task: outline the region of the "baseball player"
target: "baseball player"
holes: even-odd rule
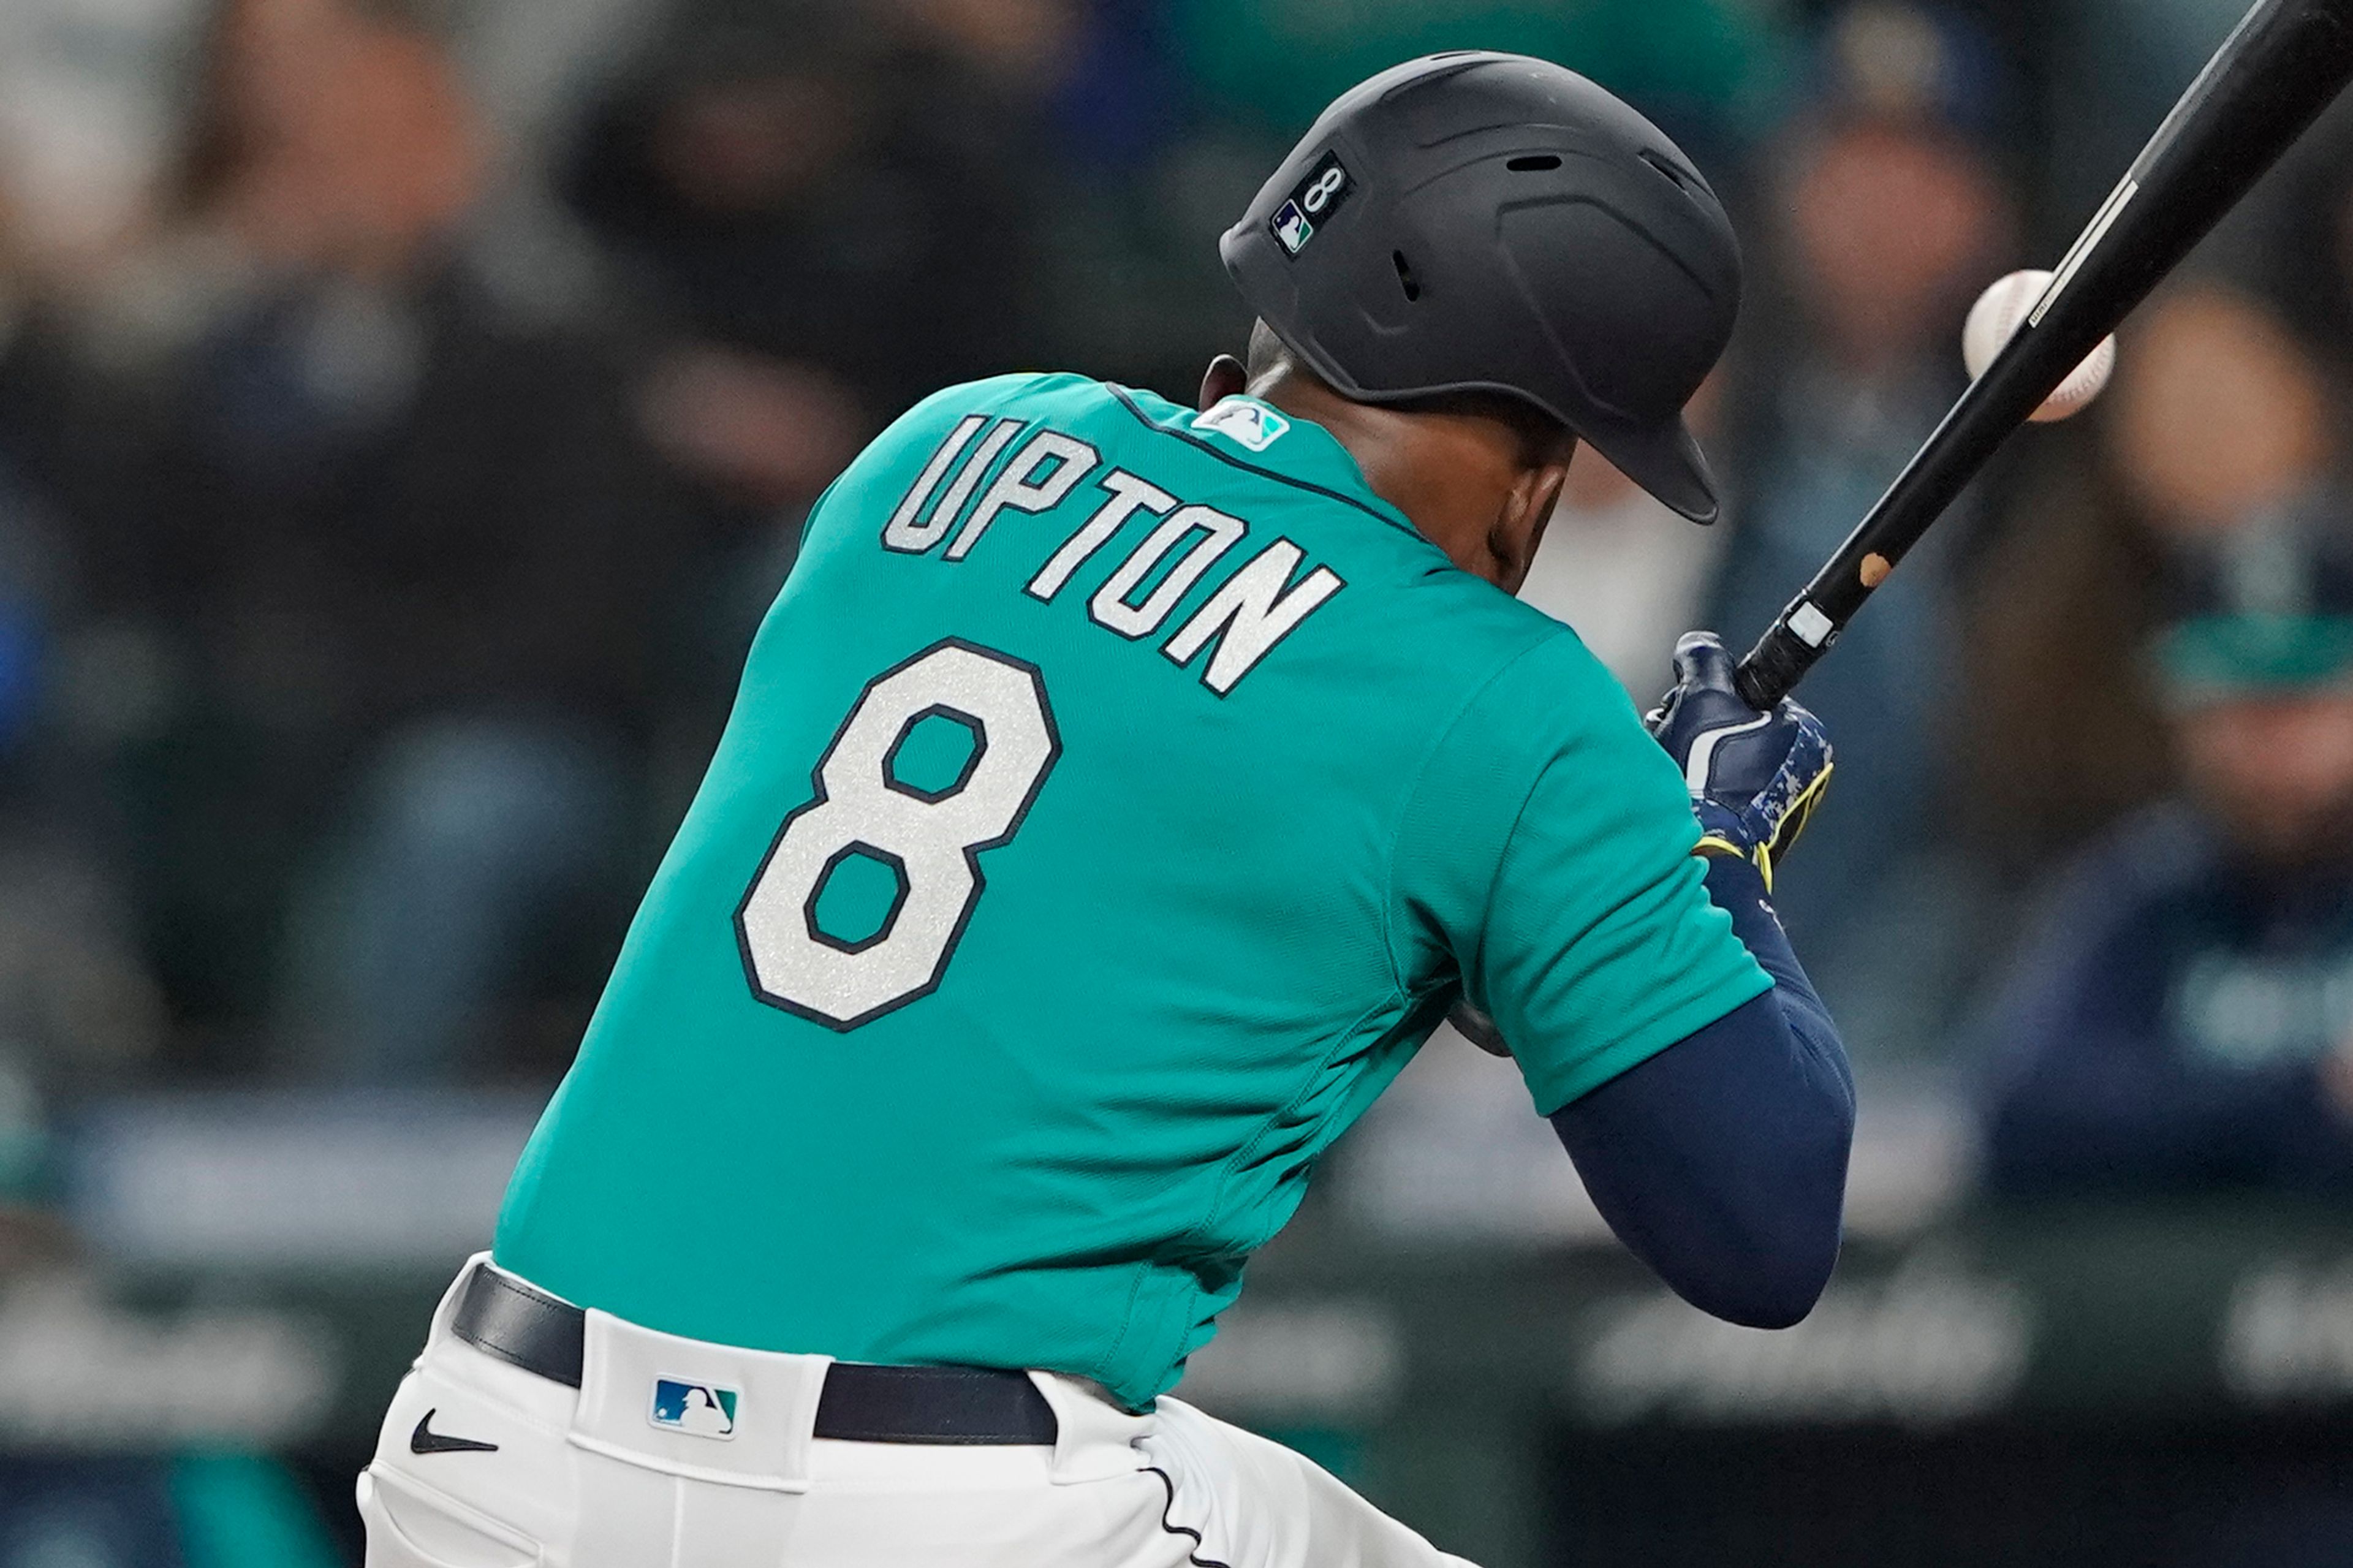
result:
[[[1737,303],[1738,253],[1709,186],[1658,130],[1582,77],[1529,58],[1472,52],[1401,65],[1335,102],[1221,243],[1228,269],[1261,319],[1246,364],[1220,356],[1193,408],[1071,374],[1013,374],[938,393],[879,437],[813,510],[799,560],[752,647],[731,726],[633,927],[580,1055],[521,1160],[490,1252],[447,1294],[358,1489],[373,1568],[952,1564],[1138,1568],[1455,1563],[1304,1460],[1168,1395],[1326,1150],[1458,1005],[1486,1016],[1620,1235],[1692,1301],[1741,1322],[1786,1324],[1809,1310],[1834,1260],[1852,1099],[1841,1047],[1764,902],[1766,878],[1818,795],[1829,747],[1802,710],[1748,710],[1714,638],[1685,638],[1655,739],[1573,632],[1513,599],[1580,437],[1683,515],[1709,521],[1715,489],[1678,411],[1722,352]]]

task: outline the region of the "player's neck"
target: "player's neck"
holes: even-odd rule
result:
[[[1521,467],[1517,437],[1497,422],[1476,416],[1397,410],[1351,401],[1310,375],[1286,365],[1263,373],[1240,389],[1294,418],[1320,425],[1351,454],[1373,492],[1395,508],[1461,569],[1515,592],[1541,531],[1541,518],[1525,515],[1533,506],[1548,513],[1561,475],[1545,479]]]

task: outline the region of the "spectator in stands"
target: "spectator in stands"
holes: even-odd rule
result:
[[[2006,89],[1989,42],[1957,14],[1908,5],[1860,4],[1836,14],[1817,46],[1818,89],[1776,150],[1767,176],[1779,222],[1763,236],[1772,270],[1757,291],[1733,411],[1736,489],[1714,625],[1741,646],[1765,627],[1874,501],[1963,388],[1958,328],[1974,294],[2016,259],[2017,204],[1993,153],[2007,121]],[[1952,559],[1956,537],[1970,531],[1974,503],[1966,498],[1887,584],[1805,686],[1804,700],[1841,739],[1834,808],[1809,840],[1807,875],[1784,889],[1779,910],[1853,1038],[1887,1049],[1919,1044],[1939,1028],[1935,955],[1967,945],[1952,919],[1962,892],[1934,831],[1947,761],[1937,739],[1950,728]]]
[[[0,370],[0,423],[34,485],[69,522],[92,615],[146,693],[116,755],[153,938],[184,1020],[231,1032],[266,1009],[301,1071],[349,1082],[456,1072],[554,944],[608,945],[618,932],[607,887],[628,845],[631,752],[652,711],[650,629],[673,549],[666,488],[632,431],[624,358],[545,272],[518,279],[481,245],[487,140],[438,39],[383,7],[343,0],[222,0],[175,202],[136,257],[93,288],[53,292]]]
[[[2345,832],[2353,816],[2353,497],[2318,494],[2265,521],[2177,546],[2177,608],[2151,652],[2184,782],[2179,797],[2127,821],[2081,858],[2015,967],[1989,1026],[2002,1068],[1989,1104],[1989,1183],[2003,1194],[2186,1192],[2229,1186],[2342,1192],[2353,1186],[2353,844]]]
[[[1031,213],[1019,190],[1025,95],[1039,84],[1002,58],[1008,51],[1047,77],[1061,41],[1058,3],[936,5],[700,0],[686,6],[648,71],[596,113],[566,184],[575,207],[673,316],[674,339],[642,400],[647,426],[666,452],[744,502],[770,510],[805,508],[881,424],[942,385],[1012,367],[1024,310],[1018,246]]]

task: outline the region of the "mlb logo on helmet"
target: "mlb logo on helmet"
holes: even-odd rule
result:
[[[1271,220],[1273,233],[1288,252],[1294,255],[1303,247],[1314,232],[1313,226],[1301,212],[1295,201],[1286,201]]]
[[[1316,221],[1327,220],[1353,191],[1353,183],[1334,152],[1325,152],[1269,221],[1270,229],[1287,253],[1295,257],[1315,233]]]
[[[662,1378],[656,1381],[649,1419],[655,1426],[712,1438],[731,1439],[734,1436],[739,1391],[705,1384]]]

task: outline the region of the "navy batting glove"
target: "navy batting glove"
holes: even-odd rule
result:
[[[1748,706],[1733,686],[1735,661],[1715,633],[1694,632],[1680,639],[1673,657],[1677,686],[1644,721],[1683,773],[1702,831],[1702,852],[1735,855],[1754,863],[1770,889],[1775,866],[1795,843],[1818,804],[1832,770],[1832,748],[1820,721],[1808,710],[1784,698],[1768,715]]]

